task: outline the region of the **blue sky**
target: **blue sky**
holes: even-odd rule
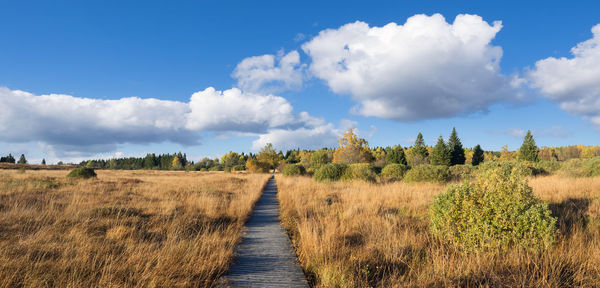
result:
[[[279,148],[335,145],[335,134],[353,125],[371,146],[408,145],[420,130],[431,145],[440,134],[447,137],[452,127],[456,127],[466,147],[480,144],[486,150],[498,150],[506,143],[512,150],[519,147],[524,130],[531,129],[540,147],[577,144],[596,145],[599,139],[600,74],[592,65],[600,62],[600,34],[595,38],[590,29],[600,23],[600,4],[593,0],[566,4],[562,1],[452,1],[277,1],[100,1],[0,1],[0,88],[0,103],[10,112],[0,117],[0,154],[25,154],[34,162],[45,158],[51,161],[183,151],[195,159],[205,156],[217,156],[230,151],[253,151],[266,141],[275,142]],[[445,42],[455,51],[435,61],[440,52],[429,46],[447,35],[437,30],[436,12],[451,26],[459,14],[478,16],[484,22],[470,21],[466,29],[475,37],[497,28],[491,35],[482,36],[484,47],[472,54],[468,43],[456,48],[454,42]],[[402,26],[417,13],[433,17],[418,20],[431,32],[422,43],[407,43],[416,32],[401,28],[384,33],[398,37],[396,41],[373,46],[366,33],[392,22]],[[338,56],[319,51],[336,45],[358,52],[344,61],[348,73],[332,72],[330,60]],[[481,79],[477,78],[492,61],[493,46],[502,50],[496,70]],[[440,109],[427,106],[448,98],[465,103],[465,108]],[[251,70],[239,68],[245,58],[270,54],[274,70],[262,71],[269,59],[262,58],[247,62]],[[460,81],[471,81],[476,89],[450,86],[445,78],[453,75]],[[420,44],[432,49],[431,56],[410,50]],[[398,71],[397,80],[387,74],[370,73],[383,65],[382,71]],[[580,43],[588,43],[579,55],[572,55],[571,49]],[[358,21],[369,26],[349,25],[350,34],[344,34],[341,27]],[[387,61],[386,57],[401,57],[420,54],[408,60]],[[149,98],[171,101],[167,103],[147,103]],[[325,29],[333,29],[337,37],[323,35]],[[428,74],[444,85],[429,84]],[[140,101],[120,102],[126,97],[139,97]],[[285,68],[282,64],[289,54],[291,64]],[[421,66],[418,57],[433,62]],[[113,100],[117,102],[94,102],[89,99]],[[181,117],[164,117],[169,113],[186,115]],[[519,85],[511,86],[511,79],[519,79]],[[536,67],[537,61],[554,58]],[[191,101],[192,94],[205,90]],[[90,120],[95,123],[72,124]],[[212,86],[217,92],[205,91]],[[27,97],[14,91],[25,91]],[[325,66],[315,67],[320,60]]]

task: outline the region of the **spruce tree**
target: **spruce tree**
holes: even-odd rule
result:
[[[484,152],[481,148],[479,144],[473,148],[473,155],[471,163],[473,166],[477,166],[478,165],[484,161]]]
[[[412,153],[415,155],[417,155],[421,156],[425,158],[429,156],[429,154],[426,146],[424,141],[422,133],[419,133],[416,138],[415,143],[412,149]]]
[[[389,164],[402,164],[407,165],[407,160],[404,151],[404,149],[399,145],[392,147],[386,155],[386,163]]]
[[[456,129],[453,127],[448,143],[448,147],[450,154],[450,165],[460,165],[465,164],[466,159],[465,156],[463,147],[459,137],[457,135]]]
[[[18,162],[18,164],[26,164],[27,162],[27,161],[24,154],[22,154],[19,159]]]
[[[41,162],[41,165],[46,165],[46,161],[44,157]]]
[[[530,130],[528,130],[528,131],[524,138],[523,143],[519,150],[519,160],[529,161],[536,162],[539,160],[538,157],[539,150],[532,135]]]
[[[450,152],[444,141],[443,137],[440,134],[440,136],[437,143],[434,147],[431,155],[430,160],[431,165],[442,165],[449,166],[450,164]]]

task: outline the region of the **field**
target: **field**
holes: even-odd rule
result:
[[[84,180],[68,180],[65,176],[69,171],[0,170],[0,287],[196,287],[211,286],[229,266],[235,244],[239,241],[241,229],[268,178],[265,174],[238,174],[154,171],[119,171],[97,170],[98,179]]]
[[[571,178],[554,175],[528,179],[536,195],[548,203],[554,216],[558,217],[559,236],[556,245],[544,252],[532,252],[516,249],[475,254],[462,252],[435,239],[429,231],[428,206],[436,195],[445,190],[446,184],[407,183],[373,184],[361,182],[345,182],[317,183],[307,177],[278,177],[279,195],[282,223],[290,233],[302,266],[314,287],[596,287],[600,287],[600,177],[588,178]]]

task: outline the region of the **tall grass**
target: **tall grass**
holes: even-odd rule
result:
[[[536,195],[549,203],[554,215],[558,217],[559,234],[557,243],[545,252],[534,252],[515,249],[482,253],[466,253],[436,240],[429,231],[428,207],[435,195],[446,189],[445,184],[426,183],[410,184],[399,182],[380,184],[350,182],[316,183],[309,178],[301,177],[278,177],[281,219],[291,236],[302,266],[316,287],[571,287],[575,286],[600,287],[600,177],[580,179],[546,176],[531,179],[530,183]]]
[[[268,176],[264,175],[154,171],[97,171],[97,178],[88,180],[66,179],[67,171],[28,171],[20,175],[13,170],[0,171],[0,287],[210,287],[226,271],[231,260],[234,246],[239,241],[241,228],[259,196]]]

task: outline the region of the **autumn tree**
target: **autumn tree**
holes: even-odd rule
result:
[[[515,159],[515,153],[508,150],[508,146],[507,145],[503,145],[501,149],[499,161],[511,161]]]
[[[519,160],[529,161],[536,162],[539,160],[538,156],[539,150],[533,137],[530,130],[528,130],[528,131],[524,138],[523,143],[519,150]]]
[[[174,169],[178,170],[183,168],[183,166],[181,162],[181,160],[178,156],[174,156],[171,165],[172,169]]]
[[[443,137],[440,134],[440,136],[437,143],[434,147],[431,155],[430,160],[431,165],[441,165],[448,166],[450,165],[451,157],[450,152],[447,146],[444,141]]]
[[[310,158],[310,166],[316,168],[322,167],[321,166],[332,162],[333,154],[330,150],[324,149],[319,149],[312,153],[311,157]]]
[[[372,160],[372,156],[368,146],[368,142],[364,139],[358,137],[354,132],[354,128],[349,128],[339,140],[340,146],[334,153],[333,158],[333,162],[338,163],[348,164],[361,163],[368,163]]]
[[[264,163],[270,168],[275,168],[279,164],[280,158],[280,157],[276,151],[271,143],[267,143],[260,151],[256,157],[257,161]]]
[[[457,135],[456,129],[453,127],[451,134],[448,141],[448,148],[450,155],[450,165],[460,165],[465,164],[466,159],[464,150],[460,139]]]

